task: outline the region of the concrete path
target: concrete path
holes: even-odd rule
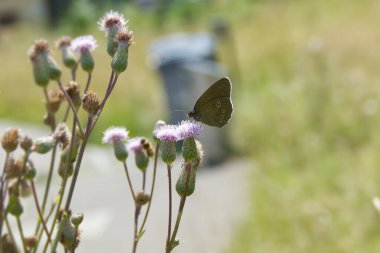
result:
[[[73,213],[83,212],[85,217],[82,226],[81,243],[77,251],[86,253],[95,252],[131,252],[132,245],[133,219],[134,207],[124,171],[122,165],[114,159],[112,149],[109,145],[102,147],[89,146],[85,154],[73,200],[72,207]],[[249,162],[240,160],[231,160],[221,165],[210,168],[201,168],[198,173],[195,193],[187,199],[181,225],[177,236],[182,244],[173,252],[184,253],[221,253],[228,247],[232,235],[244,216],[248,203],[248,176]],[[146,227],[146,231],[138,246],[138,252],[149,253],[164,252],[167,227],[168,203],[167,177],[165,164],[160,163],[158,168],[156,186],[150,216]],[[28,199],[22,202],[26,211],[22,217],[26,226],[26,234],[32,234],[35,224],[35,216],[33,203]],[[32,158],[36,164],[38,172],[40,198],[42,198],[43,186],[43,180],[46,176],[48,160],[48,156],[33,155]],[[141,173],[130,163],[129,168],[136,190],[141,185]],[[26,133],[34,137],[41,136],[48,132],[28,126],[18,126]],[[173,168],[173,187],[180,171],[181,165],[178,161]],[[175,217],[178,207],[179,199],[174,189],[174,197],[173,212]],[[7,127],[16,125],[10,122],[0,122],[1,135]],[[58,181],[54,182],[50,199],[54,199],[54,195],[58,190]],[[0,156],[1,161],[5,160],[3,152]],[[147,183],[150,179],[152,166],[150,169]],[[132,156],[128,160],[133,161]],[[149,182],[147,190],[151,186]]]

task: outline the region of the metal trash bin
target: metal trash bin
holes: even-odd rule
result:
[[[199,33],[183,33],[166,36],[159,39],[152,43],[150,50],[150,59],[152,64],[159,72],[164,84],[170,115],[170,123],[177,123],[184,119],[188,119],[187,112],[192,110],[196,101],[203,92],[214,82],[222,77],[226,76],[226,69],[215,61],[216,50],[216,44],[212,34],[201,32]],[[205,152],[205,164],[210,165],[219,163],[225,159],[228,151],[228,144],[226,140],[225,129],[205,126],[202,136],[199,138],[203,145]],[[185,112],[176,112],[176,110],[185,110]]]

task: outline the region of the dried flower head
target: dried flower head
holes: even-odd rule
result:
[[[128,133],[129,133],[125,128],[121,127],[109,127],[104,133],[104,135],[102,141],[104,143],[113,144],[116,142],[123,142],[127,141],[128,137]]]
[[[83,36],[80,36],[71,41],[71,49],[77,52],[89,51],[93,51],[97,46],[97,42],[95,38],[91,35],[87,35]]]
[[[20,145],[22,149],[26,152],[29,152],[31,149],[33,145],[33,141],[29,136],[25,135],[22,137],[21,137],[20,141]]]
[[[203,128],[203,126],[200,122],[187,120],[181,122],[178,127],[178,130],[180,137],[181,140],[192,137],[195,137],[200,135]]]
[[[14,151],[17,147],[19,143],[20,133],[20,129],[16,128],[11,128],[5,132],[1,140],[1,143],[4,150],[9,153],[10,152]]]
[[[53,134],[53,136],[57,143],[59,143],[62,145],[62,149],[65,149],[69,144],[71,140],[71,133],[69,129],[66,124],[67,123],[60,123],[56,128]]]
[[[133,43],[133,32],[128,30],[124,30],[124,31],[119,32],[117,36],[117,41],[120,42],[126,42],[126,46],[130,47]]]
[[[46,107],[48,112],[53,114],[57,112],[59,110],[61,102],[64,100],[64,97],[62,93],[59,89],[50,89],[48,95],[48,101],[46,101]]]
[[[95,92],[89,91],[85,94],[84,95],[82,100],[83,108],[83,109],[91,115],[94,116],[98,112],[100,105],[100,100],[96,94]]]
[[[180,138],[178,126],[174,125],[170,125],[166,124],[167,125],[162,125],[156,128],[153,132],[154,137],[155,137],[161,141],[174,142],[180,140]]]
[[[128,22],[128,20],[125,20],[124,16],[121,14],[112,10],[111,10],[108,12],[98,21],[99,29],[104,32],[105,32],[107,36],[111,29],[116,28],[117,31],[120,31],[124,29]]]
[[[80,107],[82,101],[80,93],[80,89],[79,85],[75,82],[74,81],[70,81],[70,82],[65,88],[66,91],[69,96],[73,102],[76,107],[79,108],[79,105]]]

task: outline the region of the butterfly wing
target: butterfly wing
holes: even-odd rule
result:
[[[221,97],[209,101],[206,103],[202,104],[202,107],[200,111],[196,113],[198,118],[197,120],[201,122],[210,126],[223,127],[228,122],[231,117],[233,109],[233,106],[230,97]]]
[[[231,84],[230,80],[226,77],[225,77],[218,80],[205,91],[199,98],[196,103],[194,107],[194,112],[198,111],[201,106],[202,108],[202,105],[206,104],[211,101],[218,98],[226,97],[230,98],[231,96]]]
[[[233,109],[231,98],[231,84],[230,80],[226,77],[218,80],[205,91],[197,101],[192,112],[188,115],[196,120],[208,125],[213,126],[222,127],[230,120]]]

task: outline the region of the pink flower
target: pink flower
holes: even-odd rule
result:
[[[181,140],[191,137],[195,137],[200,135],[203,128],[202,124],[201,123],[196,121],[192,121],[186,120],[187,121],[183,121],[178,125],[178,129],[179,135]]]
[[[116,28],[117,31],[124,31],[126,30],[126,26],[128,22],[128,20],[125,20],[124,16],[121,14],[112,10],[108,12],[98,21],[99,29],[107,34],[109,33],[110,29],[115,28]]]
[[[127,141],[128,137],[128,133],[129,133],[125,128],[121,127],[109,127],[104,133],[102,140],[103,143],[113,144],[116,142],[123,142]]]
[[[95,38],[91,35],[86,35],[84,36],[80,36],[71,41],[71,49],[77,52],[88,51],[93,51],[97,46],[97,42]]]

